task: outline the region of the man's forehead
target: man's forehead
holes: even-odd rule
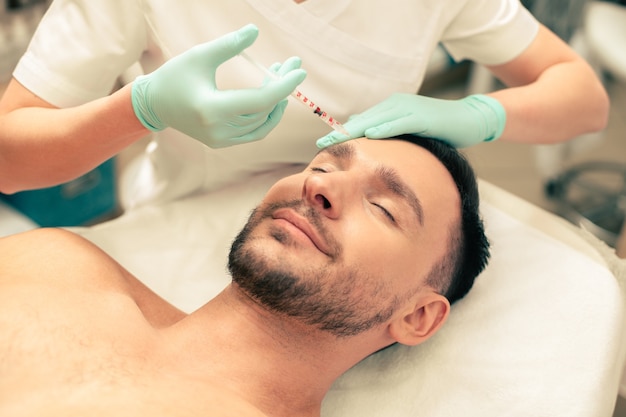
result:
[[[318,155],[326,153],[338,159],[345,160],[351,160],[356,159],[357,154],[365,156],[380,163],[395,163],[406,157],[408,152],[414,155],[410,161],[415,162],[413,158],[417,157],[421,161],[425,159],[432,159],[435,163],[440,164],[436,157],[423,147],[405,140],[397,139],[385,139],[375,140],[364,138],[360,138],[327,147],[319,151]]]
[[[325,153],[327,153],[339,159],[349,159],[353,158],[355,153],[354,144],[355,140],[350,141],[334,145],[322,149],[316,154],[319,155]]]

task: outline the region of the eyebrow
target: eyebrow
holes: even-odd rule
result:
[[[424,219],[423,208],[420,200],[417,196],[401,178],[397,171],[394,168],[380,164],[376,170],[377,176],[381,179],[388,190],[402,199],[411,207],[417,218],[420,225],[424,225]]]
[[[318,151],[317,155],[327,153],[331,155],[337,159],[344,161],[351,161],[354,157],[355,152],[353,143],[348,142],[343,143],[324,148]]]
[[[404,202],[410,206],[415,214],[420,225],[424,225],[424,217],[423,206],[421,201],[409,186],[402,179],[395,168],[381,164],[380,163],[375,170],[377,176],[388,190],[395,195],[401,198]],[[348,163],[354,159],[355,151],[353,144],[347,142],[325,148],[319,151],[318,155],[322,153],[327,153],[337,159]]]

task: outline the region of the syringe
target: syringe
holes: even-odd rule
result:
[[[290,95],[309,108],[324,122],[336,131],[343,134],[343,135],[350,136],[350,135],[341,123],[324,111],[306,96],[297,89],[295,89]],[[268,69],[252,58],[243,51],[239,55],[245,59],[263,72],[268,76],[274,80],[280,78],[277,74],[272,72]]]
[[[350,135],[340,122],[339,122],[319,107],[306,96],[296,89],[290,95],[309,108],[324,122],[336,131],[349,137]],[[154,37],[163,54],[165,59],[168,60],[173,56],[160,37],[152,21],[146,12],[143,13],[146,22],[151,30]],[[280,77],[253,59],[243,51],[239,55],[248,61],[272,79],[277,79]]]

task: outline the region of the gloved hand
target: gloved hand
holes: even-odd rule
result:
[[[299,59],[289,60],[276,71],[282,77],[267,80],[260,88],[229,90],[219,90],[216,85],[215,74],[218,66],[238,54],[253,43],[258,35],[258,28],[253,25],[247,25],[237,31],[225,35],[217,39],[194,47],[180,55],[171,59],[152,73],[137,78],[132,85],[132,103],[136,115],[145,127],[155,132],[170,126],[214,148],[218,148],[258,140],[266,136],[280,121],[287,103],[286,98],[304,79],[306,74],[299,66]]]
[[[472,95],[459,100],[447,100],[431,98],[419,95],[398,93],[360,114],[352,116],[343,126],[352,135],[348,137],[340,133],[333,132],[317,140],[317,146],[321,148],[362,136],[374,139],[387,138],[402,134],[413,134],[442,140],[458,148],[467,147],[483,142],[497,139],[503,132],[506,120],[505,110],[497,100],[484,95]]]

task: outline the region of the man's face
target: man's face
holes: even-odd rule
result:
[[[451,227],[456,227],[460,217],[460,198],[450,174],[434,156],[419,146],[400,140],[375,140],[359,139],[328,148],[320,152],[303,172],[280,180],[271,188],[233,244],[229,261],[233,281],[253,298],[270,310],[300,319],[305,323],[341,336],[355,335],[387,321],[396,310],[426,288],[425,279],[432,266],[445,254]]]

